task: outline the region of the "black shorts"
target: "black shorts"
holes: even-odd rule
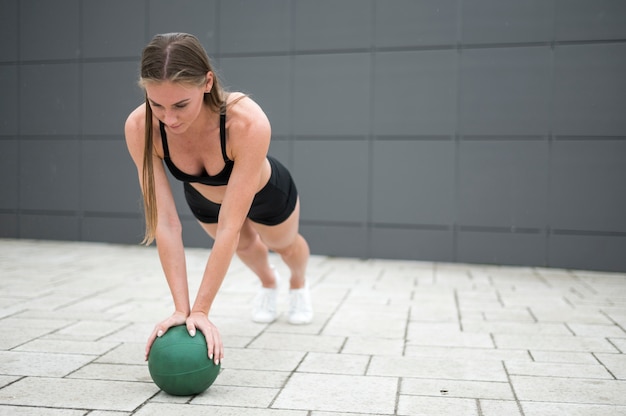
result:
[[[287,219],[294,212],[298,196],[295,184],[288,170],[277,160],[268,156],[271,167],[271,175],[268,182],[255,196],[247,217],[254,222],[266,225],[278,225]],[[221,205],[208,200],[187,182],[184,182],[184,191],[186,200],[195,218],[204,223],[217,223]]]

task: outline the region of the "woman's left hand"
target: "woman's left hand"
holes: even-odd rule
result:
[[[207,315],[201,312],[192,312],[186,320],[187,329],[190,335],[195,336],[198,329],[203,334],[206,340],[208,357],[213,360],[216,365],[220,363],[223,359],[224,354],[224,350],[221,338],[217,327],[208,319]]]

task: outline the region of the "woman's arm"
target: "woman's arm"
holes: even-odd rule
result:
[[[158,218],[156,233],[157,248],[164,273],[174,301],[175,311],[172,317],[156,326],[148,342],[146,356],[156,336],[165,332],[171,326],[184,323],[190,312],[190,307],[185,258],[182,237],[182,227],[179,220],[170,186],[164,168],[162,160],[154,151],[153,156],[153,166]],[[144,130],[145,105],[138,107],[128,118],[125,127],[126,140],[129,152],[137,168],[140,185],[143,181],[143,160],[145,139]]]
[[[266,155],[269,147],[271,132],[269,122],[260,107],[249,98],[244,98],[229,108],[227,128],[228,136],[227,140],[230,159],[234,160],[234,167],[226,189],[219,216],[214,244],[207,263],[202,280],[192,311],[208,315],[214,299],[227,271],[238,244],[240,231],[249,211],[253,199],[261,184],[263,172],[267,167]]]

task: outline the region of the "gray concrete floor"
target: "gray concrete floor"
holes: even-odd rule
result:
[[[172,303],[154,248],[100,244],[14,240],[0,240],[0,415],[88,415],[92,416],[153,415],[259,415],[263,416],[448,415],[477,416],[626,415],[626,274],[403,261],[361,260],[313,256],[309,268],[316,318],[309,326],[290,326],[283,314],[277,322],[268,325],[251,323],[249,307],[258,287],[257,279],[235,259],[210,315],[220,329],[226,349],[221,375],[207,391],[194,397],[176,397],[163,393],[152,383],[143,356],[145,341],[155,323],[171,313]],[[191,248],[187,253],[191,287],[194,295],[209,251]],[[276,256],[271,256],[286,282],[288,272]],[[281,288],[280,309],[287,309],[287,287]]]

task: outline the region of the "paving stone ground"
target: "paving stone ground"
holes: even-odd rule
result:
[[[626,415],[626,274],[540,268],[488,266],[407,261],[365,260],[313,256],[308,270],[316,316],[312,325],[289,326],[284,312],[274,324],[254,324],[250,319],[250,305],[259,286],[255,277],[235,258],[210,315],[222,333],[226,349],[221,375],[205,393],[189,397],[174,397],[160,391],[152,382],[142,355],[146,339],[155,323],[171,313],[172,303],[154,248],[104,244],[0,239],[0,415],[58,416],[197,415],[277,416],[440,415],[471,416],[585,416]],[[209,250],[188,249],[187,254],[191,291],[194,296]],[[289,272],[274,254],[272,258],[286,283]],[[280,288],[280,309],[287,312],[287,287]]]

